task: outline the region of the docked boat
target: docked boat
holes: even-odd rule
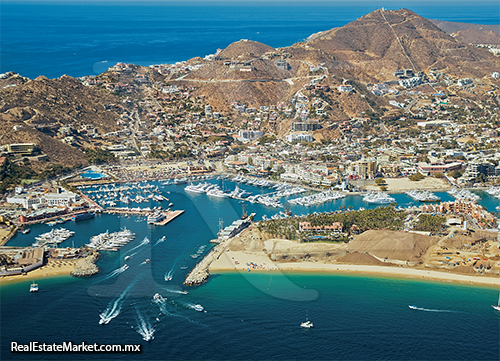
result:
[[[83,212],[85,213],[76,214],[71,217],[72,221],[79,221],[94,218],[94,213],[87,212]]]
[[[22,234],[26,234],[30,233],[30,228],[25,228],[27,229],[23,229],[21,232]]]
[[[411,197],[411,198],[420,202],[429,202],[440,201],[441,199],[440,197],[429,191],[425,190],[413,190],[405,193],[406,194]]]
[[[392,197],[385,193],[381,192],[370,192],[364,196],[362,200],[367,203],[372,204],[387,204],[396,203],[396,199]]]
[[[38,284],[37,284],[33,282],[30,287],[30,292],[38,292],[39,288],[38,289]]]
[[[158,223],[162,221],[166,218],[165,214],[161,212],[157,212],[148,216],[147,221],[148,224],[153,224]]]

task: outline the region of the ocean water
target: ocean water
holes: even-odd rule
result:
[[[242,204],[235,200],[188,194],[184,190],[185,185],[171,185],[160,188],[176,209],[184,209],[185,213],[164,227],[148,226],[143,218],[105,215],[79,222],[68,222],[60,226],[76,231],[75,236],[62,243],[61,247],[83,245],[92,235],[125,227],[136,233],[136,239],[117,252],[103,252],[97,264],[102,272],[90,278],[74,278],[70,276],[37,279],[40,289],[39,293],[29,294],[29,286],[33,279],[0,286],[0,327],[0,360],[122,359],[175,360],[268,360],[336,359],[347,360],[450,360],[496,360],[500,351],[498,343],[500,314],[489,306],[497,302],[499,290],[494,288],[438,282],[344,274],[333,274],[258,272],[225,272],[211,277],[207,283],[196,287],[185,287],[182,283],[187,273],[197,262],[189,256],[203,245],[207,245],[206,253],[213,246],[207,242],[218,232],[219,217],[227,225],[240,216]],[[23,343],[34,341],[51,343],[67,341],[108,344],[143,344],[143,353],[130,355],[112,354],[16,354],[9,351],[11,340]],[[19,234],[8,243],[12,246],[26,246],[33,242],[34,237],[51,229],[47,224],[32,225],[29,235]],[[249,203],[246,211],[270,216],[279,210]],[[346,206],[366,206],[357,196],[342,200]],[[315,328],[308,330],[298,327],[307,317],[314,322]],[[161,304],[153,303],[152,296],[158,292],[167,300]],[[239,186],[255,193],[270,190],[239,184]],[[331,202],[321,206],[323,210],[337,210],[338,204]],[[200,303],[207,312],[197,312],[191,307]],[[149,332],[155,336],[151,342],[144,341],[144,335]],[[405,195],[396,195],[398,202],[408,201]],[[234,189],[235,183],[224,182],[226,189]],[[291,208],[296,215],[307,209]],[[99,324],[101,316],[110,321],[106,324]],[[420,310],[410,310],[408,305],[417,305]],[[165,281],[165,275],[172,275],[172,281]]]
[[[410,1],[406,0],[341,2],[337,1],[274,1],[266,2],[224,1],[220,2],[192,1],[177,2],[161,1],[146,3],[116,1],[112,2],[32,1],[21,2],[8,0],[1,3],[0,26],[1,31],[0,72],[14,71],[31,78],[43,75],[51,78],[63,75],[79,76],[97,74],[118,62],[124,62],[145,65],[182,61],[197,56],[202,57],[241,39],[250,39],[276,47],[284,47],[303,40],[314,33],[342,26],[378,8],[394,9],[407,8],[429,19],[484,24],[500,24],[500,3],[495,0],[473,2],[461,1]]]

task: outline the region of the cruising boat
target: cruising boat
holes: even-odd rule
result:
[[[25,228],[27,229],[24,229],[20,232],[23,234],[28,234],[30,232],[30,228]]]
[[[153,300],[158,301],[159,301],[163,298],[162,297],[159,293],[157,293],[153,296]]]
[[[412,309],[418,309],[418,307],[414,305],[409,305],[409,308]]]
[[[33,282],[30,287],[30,292],[38,292],[38,284],[37,284]]]
[[[301,326],[299,327],[306,328],[313,328],[313,323],[311,321],[307,320],[299,325]]]
[[[492,305],[492,306],[495,310],[500,311],[500,296],[499,294],[499,299],[497,305],[497,306]]]
[[[193,305],[192,308],[197,311],[202,312],[204,310],[203,306],[199,305],[201,304],[195,304],[197,305]]]

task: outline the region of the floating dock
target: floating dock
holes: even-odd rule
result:
[[[184,213],[184,210],[177,210],[173,211],[168,211],[163,213],[166,217],[165,219],[160,222],[154,223],[154,225],[159,226],[163,226],[165,225],[180,215]]]

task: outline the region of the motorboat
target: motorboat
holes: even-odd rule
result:
[[[418,307],[414,305],[409,305],[408,307],[411,309],[418,309]]]
[[[499,297],[496,307],[495,305],[492,305],[492,306],[495,310],[500,311],[500,294]]]
[[[200,312],[204,311],[203,305],[202,307],[200,304],[195,304],[197,305],[193,305],[193,309]]]
[[[162,299],[162,296],[158,293],[157,293],[153,296],[153,300],[158,301]]]
[[[38,289],[38,284],[37,284],[33,282],[30,287],[30,292],[38,292],[39,288]]]
[[[306,328],[313,328],[313,323],[311,321],[307,320],[299,325],[301,326],[299,327]]]

